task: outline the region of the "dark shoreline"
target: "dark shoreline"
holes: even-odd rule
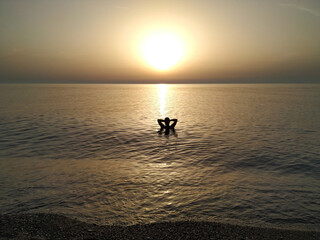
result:
[[[285,230],[234,225],[211,222],[198,222],[194,221],[178,222],[167,222],[142,225],[124,226],[103,226],[86,223],[60,215],[39,213],[37,214],[0,215],[0,240],[7,239],[219,239],[246,240],[253,239],[274,240],[278,239],[284,240],[288,239],[293,240],[320,240],[320,232],[305,231]]]

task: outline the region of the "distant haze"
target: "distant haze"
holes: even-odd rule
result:
[[[71,0],[67,1],[31,0],[2,0],[0,4],[0,83],[62,82],[75,83],[152,83],[251,82],[307,82],[320,83],[320,0],[297,1],[293,0],[245,0],[211,1],[207,0],[189,1],[145,1]],[[159,30],[175,32],[185,43],[185,56],[176,66],[167,71],[160,72],[153,69],[143,61],[139,48],[142,41],[151,32]]]

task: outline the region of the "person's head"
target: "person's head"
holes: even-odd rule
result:
[[[166,116],[165,120],[164,120],[167,125],[170,123],[170,119],[167,117]]]

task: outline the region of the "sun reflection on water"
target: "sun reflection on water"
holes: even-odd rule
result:
[[[160,117],[164,117],[165,116],[167,111],[165,110],[166,102],[167,85],[168,84],[158,84],[158,96],[160,109],[159,110],[159,115]]]

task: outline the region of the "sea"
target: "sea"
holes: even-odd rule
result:
[[[91,223],[113,225],[126,225],[173,221],[211,221],[244,225],[320,231],[320,84],[121,84],[1,84],[0,89],[0,214],[41,213],[56,213]],[[174,131],[166,132],[160,130],[157,120],[166,117],[179,119]]]

